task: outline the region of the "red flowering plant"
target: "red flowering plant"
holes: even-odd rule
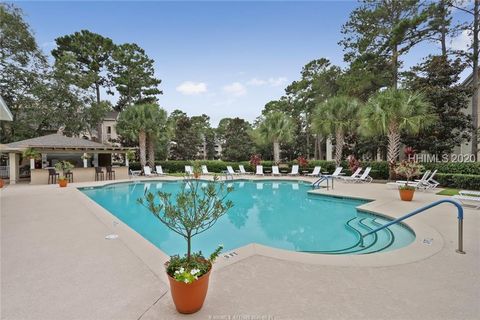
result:
[[[254,167],[254,168],[258,165],[260,165],[262,160],[261,159],[260,155],[256,154],[252,155],[251,154],[250,161],[250,165]]]
[[[353,155],[349,155],[347,158],[349,169],[353,174],[360,166],[360,163],[358,159],[352,154]]]
[[[302,169],[303,169],[307,167],[308,166],[308,162],[309,162],[304,156],[300,156],[296,159],[298,164]]]
[[[416,151],[411,147],[406,147],[404,150],[404,152],[405,156],[408,161],[415,161],[415,155]]]

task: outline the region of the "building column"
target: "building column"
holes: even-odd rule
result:
[[[333,146],[330,138],[327,138],[326,143],[326,160],[329,161],[333,161],[333,155],[332,157],[333,151]]]
[[[98,153],[94,153],[93,156],[93,165],[94,167],[98,167],[98,162],[99,164],[98,159]]]
[[[125,153],[124,156],[125,162],[125,166],[128,167],[129,167],[129,161],[127,153]]]
[[[9,174],[10,184],[15,184],[18,182],[19,176],[19,166],[20,154],[16,153],[9,153]]]

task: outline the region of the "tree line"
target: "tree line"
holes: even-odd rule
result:
[[[50,63],[38,46],[21,10],[12,5],[0,4],[0,68],[0,91],[15,117],[13,123],[1,123],[0,139],[4,143],[40,135],[62,126],[67,134],[78,135],[86,131],[93,133],[108,110],[121,111],[117,127],[124,145],[138,145],[140,163],[153,165],[156,159],[218,159],[215,145],[222,144],[222,159],[235,161],[247,159],[251,154],[260,154],[264,159],[289,160],[302,156],[308,158],[325,159],[326,139],[330,138],[335,146],[335,158],[338,163],[345,155],[374,159],[379,155],[393,164],[398,157],[402,143],[416,150],[437,154],[449,153],[456,146],[469,138],[472,142],[472,154],[477,155],[478,117],[478,37],[473,37],[469,49],[461,52],[450,47],[448,40],[463,32],[478,35],[479,1],[465,3],[452,0],[429,1],[409,0],[362,0],[341,29],[343,37],[339,44],[343,49],[346,68],[335,66],[327,58],[318,58],[306,64],[301,70],[300,77],[285,88],[285,94],[277,100],[266,103],[260,116],[252,123],[240,118],[221,119],[217,128],[212,128],[208,115],[190,117],[178,109],[168,115],[158,104],[161,80],[154,75],[154,61],[135,43],[116,44],[109,38],[84,30],[55,39],[54,62]],[[426,56],[416,65],[408,69],[403,68],[403,59],[411,49],[424,42],[435,43],[439,51]],[[471,21],[459,23],[453,21],[452,9],[460,10],[472,17]],[[473,70],[471,87],[458,83],[464,69]],[[118,95],[117,103],[113,106],[104,95]],[[472,97],[472,113],[467,115],[468,97]]]

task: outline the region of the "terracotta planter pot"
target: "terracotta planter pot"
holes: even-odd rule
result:
[[[184,314],[189,314],[194,313],[198,311],[202,308],[208,289],[209,277],[211,269],[197,280],[190,284],[185,283],[177,281],[169,275],[168,276],[170,284],[171,294],[175,305],[178,312]]]
[[[415,190],[413,189],[399,189],[400,197],[402,201],[412,201],[414,194]]]
[[[194,178],[197,179],[201,176],[200,175],[199,173],[194,173]]]
[[[58,182],[60,187],[67,187],[68,180],[64,179],[59,179]]]
[[[3,188],[4,186],[4,180],[2,179],[0,179],[0,188]]]

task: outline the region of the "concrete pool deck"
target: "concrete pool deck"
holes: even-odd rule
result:
[[[186,316],[176,314],[165,280],[162,263],[168,257],[79,192],[75,187],[104,184],[104,182],[71,184],[68,188],[60,189],[57,185],[42,186],[20,185],[8,186],[1,191],[1,319],[185,319],[370,319],[477,319],[480,309],[480,211],[465,208],[464,243],[465,256],[455,253],[457,242],[456,209],[446,204],[432,209],[409,220],[417,232],[415,224],[434,231],[433,240],[417,248],[428,253],[407,261],[400,250],[371,255],[365,259],[343,256],[336,260],[328,256],[324,259],[291,257],[288,252],[252,245],[235,250],[236,256],[221,259],[215,266],[204,308],[197,314]],[[384,184],[364,185],[337,183],[334,190],[321,190],[320,193],[376,199],[364,209],[397,217],[443,197],[431,193],[417,192],[412,203],[400,201],[396,190],[388,190]],[[105,240],[105,236],[112,233],[121,235],[118,240]],[[245,176],[249,179],[260,179],[252,176]],[[173,176],[161,179],[178,179]]]

